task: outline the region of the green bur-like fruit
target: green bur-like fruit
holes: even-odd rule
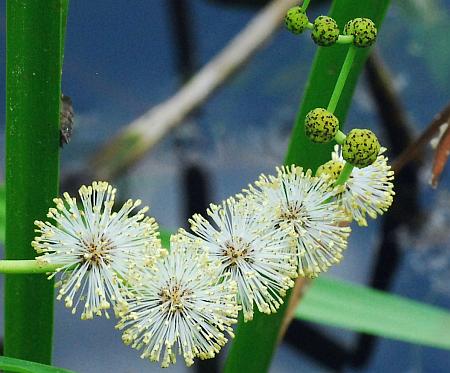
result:
[[[344,166],[344,163],[341,161],[335,160],[331,160],[322,165],[317,169],[316,176],[320,177],[324,175],[329,176],[332,181],[336,181],[341,173]]]
[[[368,47],[372,45],[376,41],[377,33],[377,29],[373,21],[367,18],[355,18],[347,23],[344,28],[344,35],[353,35],[354,37],[353,44],[358,47]]]
[[[306,116],[305,121],[305,133],[308,138],[312,141],[318,143],[326,143],[332,140],[335,136],[339,128],[339,122],[337,118],[330,112],[323,108],[315,108],[309,112]]]
[[[304,11],[303,11],[301,7],[297,6],[288,10],[288,11],[285,17],[285,25],[287,29],[291,32],[295,34],[299,34],[303,32],[307,26],[309,22],[308,18]]]
[[[329,46],[334,44],[338,40],[339,34],[339,28],[336,22],[333,18],[326,16],[320,16],[315,19],[313,24],[313,28],[311,36],[315,43],[321,46]]]
[[[342,153],[344,159],[355,167],[362,168],[369,166],[376,160],[380,150],[380,145],[376,136],[372,131],[365,129],[353,129],[347,136],[343,145],[342,146]]]

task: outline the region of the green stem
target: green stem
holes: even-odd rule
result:
[[[313,23],[309,22],[308,23],[306,26],[306,28],[311,29],[309,30],[313,30],[314,26]]]
[[[342,131],[338,130],[338,131],[335,136],[335,139],[337,143],[341,145],[345,142],[346,136]]]
[[[61,90],[61,82],[63,10],[67,4],[67,0],[48,0],[43,2],[34,0],[7,0],[6,5],[7,30],[6,67],[6,222],[5,255],[6,259],[34,259],[36,254],[30,244],[35,235],[33,221],[44,219],[54,197],[58,195],[59,173],[59,117]],[[47,280],[45,276],[19,275],[5,275],[4,354],[8,356],[47,364],[51,363],[53,324],[53,303],[54,295],[53,282]]]
[[[309,5],[310,1],[311,0],[304,0],[302,5],[301,8],[305,13]]]
[[[0,260],[0,273],[7,274],[38,274],[54,272],[61,267],[61,264],[43,264],[35,260]]]
[[[341,69],[340,73],[336,82],[335,87],[328,105],[327,110],[333,114],[335,110],[349,74],[357,51],[356,46],[355,48],[352,44],[349,48],[345,59]]]
[[[353,170],[354,166],[347,162],[346,162],[340,174],[335,183],[335,186],[342,185],[348,180]]]
[[[339,35],[338,40],[335,42],[338,44],[349,44],[353,43],[354,36],[352,35]]]

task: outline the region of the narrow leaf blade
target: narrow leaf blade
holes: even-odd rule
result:
[[[6,370],[10,372],[31,373],[75,373],[74,371],[42,364],[37,363],[25,360],[18,359],[0,356],[0,370]]]
[[[366,287],[331,278],[322,277],[312,282],[311,287],[305,295],[295,314],[296,318],[308,321],[329,325],[397,340],[450,350],[450,312],[432,306]]]

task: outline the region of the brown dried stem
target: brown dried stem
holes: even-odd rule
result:
[[[110,179],[135,163],[168,133],[172,129],[181,123],[186,116],[201,105],[205,101],[234,73],[241,67],[255,54],[280,26],[288,9],[297,4],[299,0],[274,0],[263,8],[237,36],[215,57],[172,97],[151,109],[146,113],[129,124],[114,138],[101,149],[93,158],[89,164],[94,170],[97,179]]]
[[[450,120],[450,102],[443,110],[436,115],[426,128],[423,133],[402,152],[395,160],[392,167],[395,173],[397,173],[407,164],[413,160],[418,156],[425,145],[429,143],[432,138],[437,134],[441,125]]]

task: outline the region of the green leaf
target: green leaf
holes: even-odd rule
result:
[[[450,312],[425,304],[362,286],[331,278],[321,277],[313,282],[303,298],[295,314],[296,318],[318,323],[329,325],[407,342],[446,349],[450,349]]]
[[[62,42],[64,31],[67,0],[50,0],[43,2],[32,0],[9,0],[6,4],[6,25],[7,29],[6,72],[6,208],[5,253],[6,259],[34,259],[35,253],[30,244],[34,237],[34,220],[44,220],[54,197],[58,196],[59,174],[59,116],[61,92]],[[54,293],[53,282],[42,275],[5,275],[5,308],[4,355],[47,364],[51,362],[53,324],[53,309]]]
[[[4,370],[8,370],[9,372],[32,373],[76,373],[73,371],[69,370],[50,366],[29,361],[12,358],[0,356],[0,369]]]
[[[301,165],[306,168],[316,169],[319,165],[329,160],[333,144],[314,144],[307,139],[304,134],[304,120],[307,112],[316,107],[327,107],[341,67],[349,46],[339,45],[331,47],[319,47],[315,57],[302,102],[293,131],[285,163]],[[284,303],[275,315],[266,315],[256,312],[253,321],[245,323],[240,320],[236,332],[236,337],[231,347],[225,366],[225,373],[243,372],[268,372],[276,346],[278,336],[288,301],[289,293]],[[352,18],[361,17],[371,18],[379,28],[391,0],[368,0],[364,1],[344,0],[334,0],[330,14],[340,26],[342,30],[346,22]],[[350,105],[355,86],[369,52],[367,49],[359,49],[356,56],[345,87],[335,112],[341,123],[344,123],[347,112]],[[384,37],[381,32],[380,37]]]

